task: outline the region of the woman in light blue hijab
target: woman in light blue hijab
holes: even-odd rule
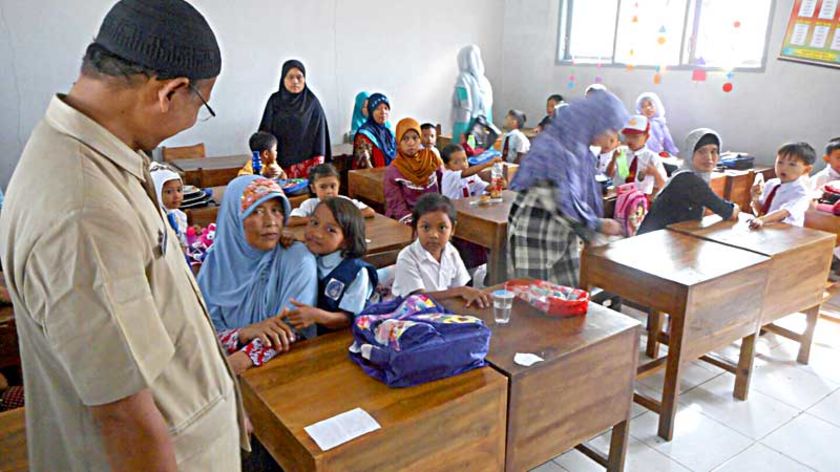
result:
[[[217,331],[245,328],[281,314],[284,308],[293,309],[290,299],[314,306],[317,302],[317,268],[315,259],[302,243],[297,242],[285,249],[278,241],[291,205],[276,182],[257,176],[239,176],[228,184],[218,216],[215,240],[199,273],[197,280],[213,323]],[[271,223],[266,215],[266,211],[282,211],[283,217]],[[267,210],[270,200],[282,202],[282,210]],[[314,337],[315,331],[313,326],[297,334],[306,338]],[[254,235],[254,218],[262,218],[258,226]]]

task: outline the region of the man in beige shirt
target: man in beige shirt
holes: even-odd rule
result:
[[[222,63],[215,36],[201,14],[183,0],[121,0],[109,11],[96,38],[86,51],[81,75],[67,96],[54,96],[41,123],[34,130],[10,182],[0,222],[0,252],[16,314],[24,373],[29,464],[33,471],[163,470],[230,471],[240,469],[240,446],[248,447],[238,388],[210,322],[199,291],[186,264],[177,239],[156,203],[145,151],[194,124],[201,109],[213,114],[207,102]]]

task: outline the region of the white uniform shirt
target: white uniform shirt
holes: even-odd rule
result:
[[[502,148],[504,151],[504,145],[507,144],[508,152],[506,156],[502,156],[506,161],[511,163],[514,162],[517,157],[518,153],[527,153],[530,149],[530,142],[521,130],[516,129],[509,132],[504,139]]]
[[[406,296],[417,291],[433,292],[466,285],[471,278],[457,250],[450,242],[444,247],[440,263],[421,245],[418,239],[401,251],[396,262],[395,277],[391,292],[396,296]]]
[[[445,170],[441,182],[441,193],[445,196],[451,199],[457,199],[466,198],[472,196],[481,195],[489,184],[476,175],[464,178],[461,177],[462,171],[457,171]]]
[[[646,194],[652,194],[655,184],[655,177],[646,173],[646,169],[648,165],[653,164],[664,180],[668,177],[663,164],[659,155],[647,148],[646,146],[637,151],[633,151],[628,148],[627,155],[628,168],[632,166],[634,161],[638,159],[636,167],[636,185],[639,190]],[[616,185],[620,185],[626,182],[618,176],[616,171],[616,176],[613,180]],[[640,179],[643,175],[644,179]]]
[[[817,199],[822,196],[822,187],[827,183],[836,180],[840,180],[840,173],[834,170],[830,165],[826,165],[826,167],[809,178]]]
[[[293,209],[290,216],[305,217],[309,217],[313,215],[317,206],[320,202],[320,198],[314,197],[306,200],[297,208]],[[339,194],[338,197],[350,200],[360,211],[369,207],[367,205],[359,201]]]
[[[780,179],[776,178],[768,180],[759,201],[762,206],[775,187],[779,187],[768,210],[767,214],[783,209],[789,211],[789,216],[782,222],[801,227],[804,226],[805,213],[810,207],[812,192],[807,183],[807,177],[803,176],[793,182],[781,183]]]

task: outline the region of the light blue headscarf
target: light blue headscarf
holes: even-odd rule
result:
[[[273,250],[263,251],[253,247],[246,241],[243,225],[243,220],[265,201],[275,198],[283,199],[285,215],[291,214],[288,199],[280,192],[270,192],[256,200],[244,211],[240,207],[243,194],[254,181],[264,179],[258,176],[239,176],[228,184],[218,216],[215,240],[201,268],[197,280],[206,303],[213,323],[217,330],[241,328],[279,314],[283,308],[294,308],[289,302],[290,297],[313,306],[317,303],[317,268],[315,259],[302,243],[296,243],[287,249],[279,245]],[[301,333],[307,338],[314,334],[314,329]]]
[[[358,130],[367,120],[363,113],[365,102],[370,96],[370,93],[366,91],[362,91],[357,94],[355,100],[355,104],[351,124],[351,129],[350,134],[352,140]]]
[[[557,109],[548,127],[534,139],[532,146],[511,183],[511,189],[521,192],[545,180],[554,185],[557,206],[566,218],[583,225],[592,230],[597,230],[599,220],[603,212],[603,206],[600,187],[595,178],[596,171],[595,158],[589,147],[595,137],[608,130],[619,131],[630,116],[621,101],[610,92],[598,90],[583,99],[571,102],[568,106]]]

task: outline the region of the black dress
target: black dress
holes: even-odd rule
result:
[[[663,229],[672,224],[692,220],[702,220],[705,207],[725,219],[730,219],[734,208],[734,204],[718,197],[701,177],[690,171],[683,171],[674,175],[671,180],[656,198],[649,212],[643,221],[637,233],[641,234]]]

